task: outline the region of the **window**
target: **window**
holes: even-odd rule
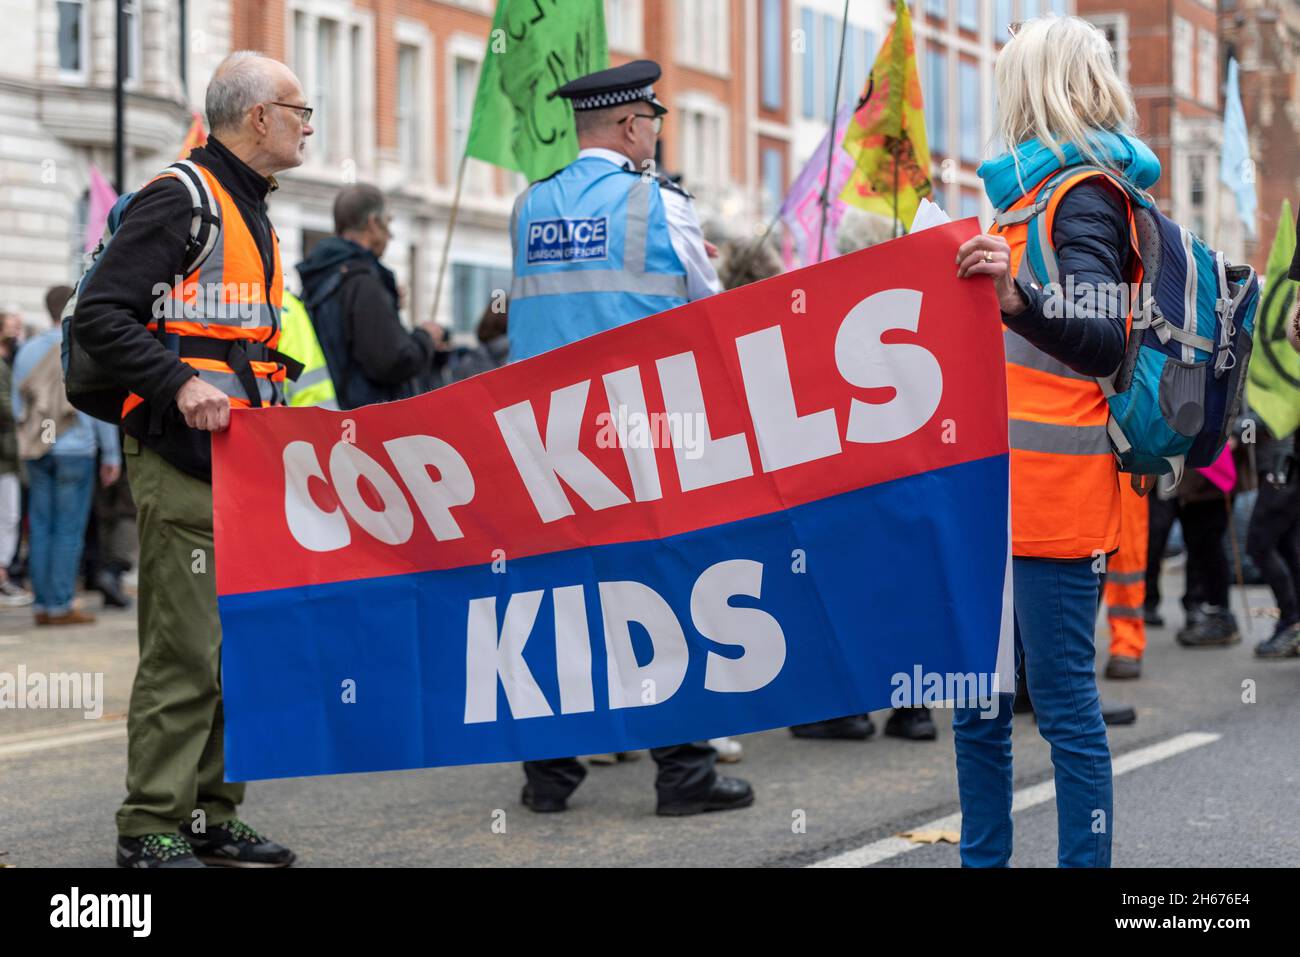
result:
[[[129,82],[136,82],[140,77],[141,53],[141,38],[140,7],[139,0],[123,0],[126,23],[126,66],[125,79]]]
[[[960,218],[979,217],[981,210],[981,203],[979,195],[973,192],[964,190],[961,195],[960,214]]]
[[[726,0],[677,0],[677,57],[679,61],[694,68],[729,75],[729,45],[730,25]]]
[[[417,171],[421,165],[421,154],[420,143],[421,135],[418,110],[419,72],[419,48],[401,43],[398,54],[397,120],[399,153],[403,166],[409,171]]]
[[[994,37],[997,42],[1007,42],[1010,37],[1009,26],[1015,19],[1013,0],[996,0],[994,11]]]
[[[927,140],[932,153],[947,153],[947,54],[942,48],[930,47],[926,53],[926,65],[925,84],[923,93],[927,125]]]
[[[963,162],[978,163],[982,154],[980,108],[980,79],[977,64],[962,60],[959,65],[960,107],[960,154]]]
[[[804,48],[802,55],[802,99],[803,115],[807,120],[818,117],[817,105],[815,42],[815,17],[813,11],[803,7],[801,11],[801,29],[803,34]]]
[[[477,89],[479,62],[466,56],[455,56],[453,62],[451,129],[451,139],[452,153],[449,167],[454,177],[463,155],[472,120],[474,102]],[[467,163],[463,189],[470,194],[483,194],[490,191],[492,184],[492,168],[487,164],[471,158]]]
[[[681,121],[681,165],[691,176],[686,185],[695,193],[708,192],[719,196],[725,182],[728,151],[725,136],[726,110],[719,104],[689,95],[678,99]]]
[[[485,308],[489,306],[498,290],[510,291],[512,274],[510,269],[493,266],[453,262],[451,266],[452,274],[452,332],[472,336]]]
[[[959,0],[958,23],[961,28],[973,32],[978,32],[980,27],[979,0]]]
[[[775,214],[784,198],[785,189],[784,150],[774,147],[765,147],[762,151],[761,169],[762,173],[762,215],[768,219]]]
[[[862,49],[862,62],[854,91],[855,95],[861,95],[865,90],[868,78],[878,52],[877,45],[877,38],[874,32],[870,30],[863,30],[861,39]]]
[[[1213,31],[1201,30],[1198,35],[1199,46],[1197,62],[1198,82],[1198,98],[1204,104],[1212,107],[1217,105],[1217,40]]]
[[[783,0],[763,0],[761,29],[762,33],[762,107],[771,110],[780,110],[783,105],[783,93],[782,89],[784,40],[782,24]]]
[[[938,17],[945,18],[947,17],[948,0],[925,0],[925,10],[927,14]]]
[[[332,162],[338,153],[335,141],[337,116],[330,114],[335,107],[336,45],[337,26],[333,20],[318,20],[315,41],[316,52],[315,73],[315,85],[313,91],[313,125],[321,159],[325,162]]]
[[[1115,14],[1091,17],[1087,18],[1104,33],[1111,47],[1113,61],[1121,78],[1127,82],[1128,68],[1127,31],[1127,17],[1123,14]]]
[[[1040,0],[1021,0],[1021,20],[1027,20],[1035,18],[1040,15]]]
[[[840,20],[836,17],[827,15],[822,17],[822,28],[823,42],[821,54],[825,69],[825,90],[821,115],[829,122],[837,106],[834,102],[837,90],[837,69],[840,65],[839,54]],[[839,92],[843,96],[843,90],[841,85]]]
[[[1202,155],[1193,155],[1188,157],[1189,183],[1189,197],[1192,214],[1190,228],[1197,236],[1205,236],[1206,230],[1206,157]]]
[[[605,0],[605,20],[608,45],[612,48],[632,53],[640,52],[642,48],[642,25],[643,21],[641,0]]]
[[[1174,16],[1173,57],[1174,89],[1178,95],[1188,97],[1194,96],[1192,72],[1193,46],[1194,28],[1190,22],[1180,17]]]
[[[1050,11],[1057,16],[1063,16],[1067,15],[1067,5],[1066,0],[1050,0]]]
[[[57,4],[58,23],[57,32],[58,62],[60,72],[70,78],[85,78],[87,65],[88,37],[86,19],[86,0],[60,0]]]

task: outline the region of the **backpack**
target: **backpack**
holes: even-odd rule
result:
[[[128,391],[117,384],[117,380],[77,344],[73,318],[79,298],[100,263],[104,251],[119,227],[135,193],[127,193],[118,199],[110,212],[103,236],[94,251],[88,255],[84,271],[60,317],[63,335],[61,348],[62,366],[67,398],[71,405],[95,418],[115,424],[119,422]],[[158,176],[173,174],[189,191],[192,209],[190,235],[180,273],[186,277],[202,265],[214,248],[220,227],[219,208],[204,177],[195,164],[188,160],[181,160],[161,171]],[[159,319],[159,337],[164,338],[163,324]]]
[[[1012,215],[1015,221],[1028,222],[1026,256],[1030,271],[1039,285],[1059,284],[1060,268],[1048,234],[1047,209],[1053,193],[1066,178],[1086,169],[1105,176],[1123,188],[1133,209],[1143,281],[1131,301],[1133,318],[1122,363],[1112,375],[1097,380],[1109,405],[1108,432],[1120,471],[1133,474],[1132,488],[1145,495],[1154,485],[1153,477],[1168,474],[1176,487],[1186,469],[1209,467],[1219,456],[1237,417],[1251,352],[1259,288],[1255,272],[1249,265],[1232,265],[1194,234],[1160,213],[1151,196],[1112,171],[1093,166],[1074,166],[1058,172],[1045,183],[1033,205]]]

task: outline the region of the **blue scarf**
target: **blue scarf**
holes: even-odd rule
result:
[[[1017,181],[1015,157],[1009,152],[983,163],[977,171],[984,183],[987,194],[994,207],[1001,210],[1009,207],[1024,194],[1061,169],[1090,162],[1073,142],[1059,144],[1065,156],[1064,162],[1047,146],[1035,138],[1019,144],[1015,151],[1019,159],[1020,177]],[[1160,178],[1161,168],[1158,158],[1143,142],[1129,135],[1101,132],[1092,137],[1091,144],[1103,165],[1114,169],[1139,189],[1147,189]]]

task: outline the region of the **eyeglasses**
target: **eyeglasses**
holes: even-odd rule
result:
[[[276,105],[291,109],[300,113],[302,123],[305,125],[309,124],[312,116],[314,112],[314,108],[302,105],[286,103],[275,101],[270,101],[269,105]]]
[[[620,124],[636,118],[643,118],[652,120],[654,131],[657,135],[661,132],[663,124],[663,116],[652,114],[630,114],[622,118],[619,122]]]

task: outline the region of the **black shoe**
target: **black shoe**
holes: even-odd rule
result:
[[[1175,638],[1178,643],[1186,647],[1203,647],[1231,645],[1240,641],[1240,636],[1235,618],[1226,608],[1215,608],[1207,607],[1201,619],[1179,633]]]
[[[1155,627],[1163,627],[1166,621],[1157,608],[1153,607],[1144,607],[1144,624]]]
[[[925,740],[936,740],[937,730],[929,710],[924,707],[914,707],[910,708],[896,708],[885,724],[884,735],[916,741]]]
[[[1101,709],[1104,724],[1108,726],[1117,726],[1130,725],[1136,722],[1136,711],[1132,706],[1119,704],[1108,704],[1102,700]]]
[[[129,608],[132,600],[121,590],[120,577],[116,574],[105,570],[100,572],[96,578],[96,589],[102,593],[105,607],[122,608]]]
[[[192,847],[185,838],[174,834],[158,833],[134,837],[119,836],[117,845],[116,858],[117,866],[127,868],[204,868],[203,864],[195,857]]]
[[[666,802],[660,799],[656,808],[656,814],[660,816],[686,816],[706,812],[731,810],[751,806],[754,801],[754,791],[749,783],[741,779],[723,776],[717,776],[708,794],[696,800]]]
[[[1282,659],[1300,657],[1300,623],[1288,625],[1279,625],[1272,636],[1268,639],[1258,644],[1254,650],[1255,657],[1263,659]]]
[[[852,715],[844,717],[794,726],[790,727],[791,735],[800,738],[832,740],[866,740],[875,734],[875,726],[868,715]]]
[[[521,796],[521,802],[527,807],[537,813],[555,813],[567,811],[567,797],[537,796],[533,791],[532,784],[525,784]]]
[[[245,868],[281,868],[290,866],[297,858],[292,851],[266,839],[245,823],[236,819],[217,825],[209,826],[204,834],[193,833],[188,826],[182,828],[182,835],[193,845],[195,854],[206,865]]]
[[[1112,655],[1109,659],[1105,668],[1105,678],[1113,680],[1124,680],[1141,678],[1142,662],[1140,658],[1123,655]]]

